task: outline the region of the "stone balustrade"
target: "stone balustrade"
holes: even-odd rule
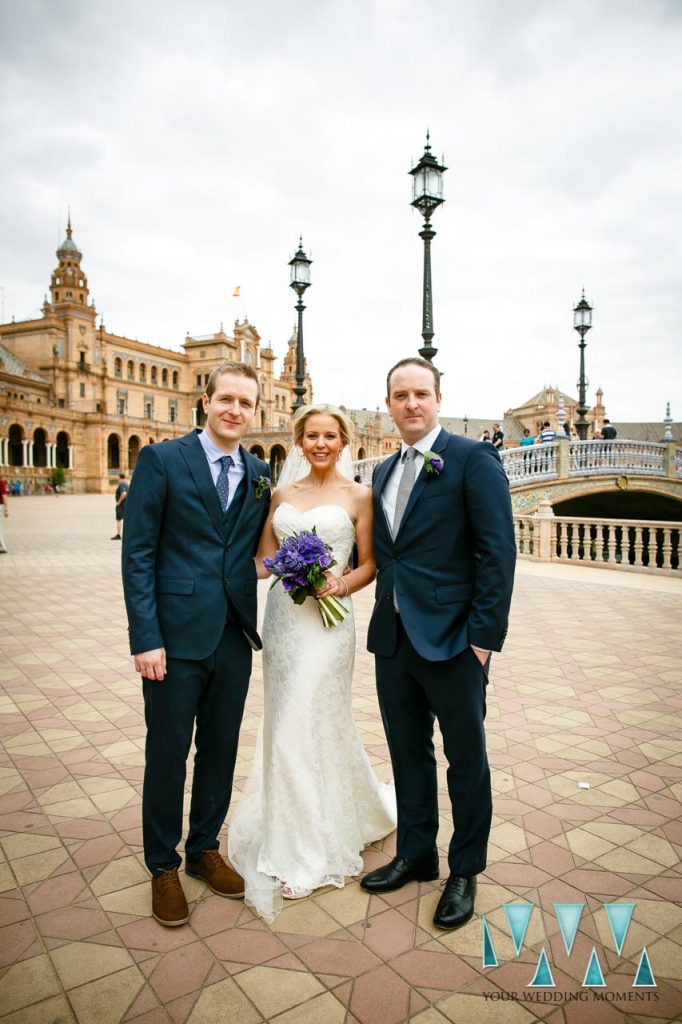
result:
[[[616,519],[554,516],[550,502],[545,500],[534,515],[514,515],[514,524],[518,557],[540,561],[560,562],[605,568],[680,576],[680,538],[682,523],[668,521]]]
[[[380,456],[361,460],[357,460],[353,462],[353,474],[361,477],[362,483],[371,484],[373,469],[389,456]]]
[[[682,450],[673,442],[643,442],[624,440],[599,440],[577,441],[562,438],[555,441],[521,448],[508,449],[500,454],[511,488],[530,485],[541,482],[573,478],[628,474],[637,476],[682,478]]]

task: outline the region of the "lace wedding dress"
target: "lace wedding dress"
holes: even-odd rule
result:
[[[344,885],[346,876],[359,874],[363,866],[360,852],[366,845],[390,833],[396,826],[395,792],[392,785],[379,783],[361,743],[351,714],[351,687],[355,647],[355,631],[351,600],[341,599],[351,611],[341,624],[326,630],[313,597],[297,607],[278,582],[268,593],[263,630],[264,714],[251,773],[228,831],[228,854],[233,865],[245,879],[246,901],[260,916],[272,921],[282,907],[281,882],[302,889]],[[301,511],[284,502],[275,511],[272,522],[279,542],[294,532],[316,528],[318,535],[332,547],[337,564],[332,571],[339,575],[347,563],[354,541],[354,526],[342,506],[330,505]]]

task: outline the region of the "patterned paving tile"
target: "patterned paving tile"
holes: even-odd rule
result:
[[[545,1021],[556,1024],[682,1020],[682,814],[682,681],[677,640],[682,602],[681,583],[586,569],[577,595],[574,576],[557,567],[520,565],[508,643],[493,663],[487,723],[495,805],[488,869],[479,880],[478,915],[464,929],[448,934],[433,927],[432,916],[441,891],[436,883],[414,884],[382,898],[363,894],[356,881],[287,907],[271,927],[238,902],[221,900],[195,879],[183,879],[193,915],[187,928],[161,929],[151,916],[148,879],[140,853],[140,804],[144,735],[140,688],[128,658],[117,552],[110,543],[110,499],[87,496],[23,499],[15,504],[10,526],[11,554],[3,557],[0,693],[0,1014],[1,1024],[123,1024],[263,1024],[407,1024]],[[376,772],[386,780],[392,775],[374,691],[372,660],[361,644],[373,597],[369,591],[354,598],[359,628],[353,710]],[[544,947],[555,974],[554,996],[579,992],[593,947],[606,973],[606,991],[626,1001],[527,1001],[528,985]],[[248,773],[263,702],[260,660],[256,658],[237,765],[235,800]],[[585,903],[570,957],[566,952],[554,911],[555,903]],[[520,953],[515,951],[503,905],[526,902],[535,905]],[[632,1002],[632,981],[645,944],[658,985],[648,1001]],[[625,944],[619,955],[603,904],[635,903]],[[441,854],[445,873],[448,836],[446,777],[440,760]],[[365,851],[366,870],[384,863],[394,854],[394,836]],[[483,969],[481,914],[485,915],[498,966]]]

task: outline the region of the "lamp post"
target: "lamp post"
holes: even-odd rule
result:
[[[304,404],[305,387],[304,382],[303,314],[305,307],[302,298],[306,290],[310,285],[310,266],[312,262],[307,256],[302,245],[302,237],[300,237],[298,250],[289,262],[291,273],[290,287],[294,289],[298,297],[298,301],[295,307],[298,314],[296,364],[296,385],[293,390],[296,396],[292,409],[293,414]]]
[[[575,425],[581,442],[586,440],[589,425],[585,415],[587,411],[586,400],[586,390],[588,383],[585,373],[585,361],[584,354],[586,345],[585,336],[592,326],[592,315],[593,309],[586,300],[583,289],[581,300],[574,308],[574,329],[580,334],[580,375],[577,383],[579,394],[577,410],[579,417]]]
[[[468,418],[466,414],[465,413],[463,420],[464,432],[464,436],[468,436]]]
[[[413,198],[411,205],[419,211],[424,219],[424,225],[420,235],[424,243],[423,298],[422,335],[424,344],[418,353],[431,363],[438,350],[431,344],[434,335],[433,322],[432,287],[430,245],[436,233],[432,229],[430,219],[434,210],[444,202],[442,175],[447,169],[445,165],[438,162],[431,152],[430,135],[427,130],[425,150],[419,161],[409,172],[413,178]]]

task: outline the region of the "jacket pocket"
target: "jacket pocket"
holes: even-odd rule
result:
[[[167,594],[189,595],[194,592],[195,582],[193,578],[187,578],[164,576],[158,576],[156,579],[156,592]]]
[[[435,587],[435,596],[437,604],[445,604],[470,601],[473,596],[473,585],[469,583],[462,583],[458,584],[443,585]]]

